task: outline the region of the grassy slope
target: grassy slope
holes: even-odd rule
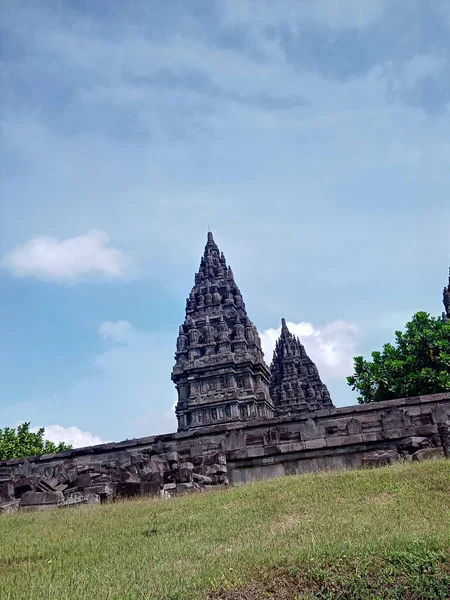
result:
[[[323,473],[283,478],[215,492],[166,500],[142,499],[113,504],[0,517],[0,599],[5,600],[64,600],[87,599],[116,600],[226,598],[446,598],[450,579],[450,461],[435,461],[366,471]],[[270,591],[275,580],[279,590],[276,595]]]

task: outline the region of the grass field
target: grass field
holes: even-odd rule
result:
[[[113,504],[61,509],[43,513],[25,513],[0,518],[0,600],[183,600],[207,598],[236,600],[277,599],[438,599],[445,600],[450,597],[450,461],[441,460],[369,470],[325,473],[289,477],[208,493],[165,500],[142,499]]]

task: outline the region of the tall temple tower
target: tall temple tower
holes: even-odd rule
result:
[[[443,320],[446,321],[450,321],[450,267],[449,270],[449,275],[448,286],[444,288],[443,293],[443,303],[445,308],[445,312],[442,315]]]
[[[184,324],[180,326],[172,378],[177,388],[178,398],[176,409],[179,431],[255,418],[269,418],[274,416],[274,409],[269,392],[269,370],[264,361],[260,338],[256,328],[248,317],[241,293],[234,280],[233,273],[209,231],[207,242],[194,285],[186,303],[186,316]]]
[[[281,334],[277,341],[270,370],[271,371],[270,392],[277,414],[292,414],[304,411],[314,410],[333,406],[328,389],[321,381],[316,365],[308,356],[299,339],[290,332],[283,318]]]

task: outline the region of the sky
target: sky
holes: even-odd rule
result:
[[[356,403],[356,395],[346,383],[355,355],[378,349],[419,309],[439,316],[450,260],[450,5],[447,0],[278,0],[136,0],[127,3],[109,0],[2,0],[0,7],[0,145],[0,428],[27,421],[46,428],[49,437],[79,446],[174,431],[176,391],[170,379],[177,332],[210,227],[230,263],[252,319],[260,332],[268,364],[284,316],[316,363],[337,407]]]

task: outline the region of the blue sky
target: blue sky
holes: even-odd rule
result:
[[[368,353],[389,339],[417,309],[439,314],[450,258],[450,4],[445,0],[422,0],[210,1],[85,1],[3,0],[0,5],[2,94],[0,245],[1,267],[1,356],[0,427],[28,420],[76,443],[128,438],[175,430],[172,406],[177,397],[170,379],[176,334],[210,226],[232,267],[252,318],[262,335],[267,361],[283,315],[316,361],[337,405],[354,404],[356,396],[345,383],[355,353]]]

